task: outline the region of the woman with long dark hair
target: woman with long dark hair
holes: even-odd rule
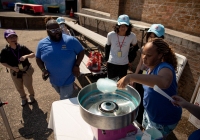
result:
[[[112,79],[117,77],[121,78],[127,74],[128,67],[130,63],[134,60],[135,57],[132,56],[136,56],[136,52],[138,48],[136,45],[137,43],[137,39],[135,34],[131,32],[132,28],[132,26],[127,15],[120,15],[118,18],[116,26],[114,27],[114,31],[109,32],[107,36],[107,43],[105,47],[105,59],[107,62],[107,68],[108,78]],[[133,52],[134,53],[130,54],[131,47]]]

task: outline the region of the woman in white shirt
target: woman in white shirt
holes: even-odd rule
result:
[[[115,77],[121,78],[127,74],[128,67],[131,62],[129,58],[129,51],[131,47],[136,50],[132,51],[135,52],[136,52],[138,48],[138,46],[136,46],[137,42],[137,39],[135,34],[131,32],[132,26],[130,23],[129,18],[127,15],[120,15],[118,18],[116,26],[114,27],[114,31],[109,32],[107,36],[107,43],[105,47],[105,59],[107,62],[107,68],[108,78],[112,79],[113,78],[117,78]],[[135,55],[136,57],[136,53],[132,55]]]

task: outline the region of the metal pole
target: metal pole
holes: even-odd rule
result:
[[[144,30],[142,30],[142,36],[141,45],[141,49],[143,45],[144,34]]]
[[[4,105],[0,106],[0,113],[2,117],[4,123],[7,130],[8,134],[10,138],[10,140],[14,140],[13,134],[10,127],[9,123],[4,110],[3,106]],[[0,98],[0,105],[2,103]]]
[[[99,23],[102,22],[96,19],[97,27],[97,33],[99,33],[99,29],[98,26],[99,28]]]
[[[25,19],[27,30],[28,28],[28,24],[26,16]]]
[[[85,16],[84,19],[84,23],[83,27],[85,27]]]

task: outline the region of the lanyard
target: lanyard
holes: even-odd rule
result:
[[[121,50],[121,48],[123,44],[126,37],[125,35],[124,38],[122,42],[122,44],[120,44],[119,37],[117,34],[119,46],[120,48],[120,52]]]
[[[18,59],[18,60],[20,64],[19,56],[20,58],[19,53],[19,47],[17,47],[18,49],[18,55],[15,54],[12,48],[10,48],[15,57]]]

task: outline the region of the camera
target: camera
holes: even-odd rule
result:
[[[22,78],[23,74],[23,71],[18,71],[20,72],[13,72],[12,74],[13,76],[17,76],[17,78]]]
[[[16,76],[16,72],[13,72],[12,75],[15,76]]]
[[[22,78],[23,74],[23,73],[24,72],[20,71],[18,72],[17,73],[17,78]]]

